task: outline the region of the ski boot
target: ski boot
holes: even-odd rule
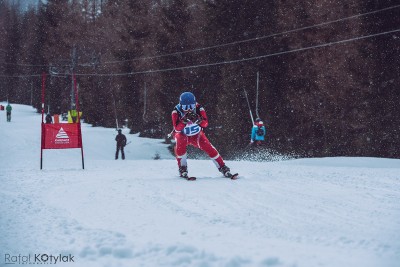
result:
[[[188,178],[188,173],[187,166],[180,166],[179,169],[180,177],[186,178],[187,176]]]
[[[231,173],[230,172],[230,168],[225,165],[221,167],[220,166],[219,171],[226,177],[230,177]]]
[[[180,177],[181,177],[187,180],[191,181],[196,180],[196,177],[189,177],[188,174],[187,166],[180,166],[179,169]]]
[[[238,173],[234,174],[233,175],[230,171],[230,168],[225,165],[221,167],[220,166],[219,170],[224,176],[233,180],[237,179],[238,175]]]

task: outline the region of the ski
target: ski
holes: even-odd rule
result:
[[[195,177],[183,176],[180,177],[183,178],[187,180],[188,181],[194,181],[198,178]]]
[[[224,178],[228,178],[232,180],[234,180],[238,179],[239,174],[237,173],[234,174],[228,173],[227,172],[225,176],[224,174]],[[197,180],[197,178],[193,176],[180,176],[180,178],[182,178],[188,181],[193,181]]]
[[[240,174],[236,173],[234,174],[228,173],[228,175],[227,173],[225,177],[228,178],[232,179],[230,180],[234,180],[238,179],[238,175]]]
[[[196,180],[196,177],[192,177],[187,175],[189,174],[185,171],[186,172],[182,172],[180,176],[182,178],[186,179],[188,181],[192,181]]]

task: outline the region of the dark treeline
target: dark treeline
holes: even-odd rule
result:
[[[80,105],[85,121],[96,126],[116,127],[116,119],[143,136],[163,137],[171,131],[170,114],[182,91],[192,91],[206,108],[211,125],[206,131],[213,143],[228,157],[231,151],[238,151],[248,144],[252,125],[246,100],[243,92],[246,88],[255,117],[257,76],[259,72],[258,114],[268,126],[267,147],[282,153],[293,153],[304,156],[365,156],[400,157],[400,86],[400,33],[396,32],[363,39],[359,37],[398,29],[400,24],[400,7],[343,20],[339,19],[386,8],[399,3],[395,0],[353,0],[341,1],[319,0],[302,1],[264,0],[242,1],[214,0],[49,0],[45,3],[22,12],[15,1],[0,1],[0,101],[8,100],[12,103],[31,104],[39,110],[41,99],[41,73],[47,73],[46,107],[53,113],[67,112],[71,105],[71,72],[76,73],[79,85]],[[333,44],[311,49],[301,49],[328,43]],[[314,27],[307,27],[335,20],[339,21]],[[333,43],[352,38],[356,40],[343,43]]]

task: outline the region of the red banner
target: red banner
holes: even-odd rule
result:
[[[80,123],[64,123],[46,124],[42,123],[42,149],[57,149],[78,148],[82,148],[82,141],[81,134]]]

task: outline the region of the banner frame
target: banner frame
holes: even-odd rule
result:
[[[43,72],[42,75],[42,106],[41,104],[42,110],[41,133],[41,143],[40,164],[40,168],[42,171],[43,167],[43,150],[46,149],[53,149],[51,148],[45,148],[46,140],[46,126],[44,122],[45,91],[46,73]],[[83,145],[82,138],[81,125],[79,111],[78,93],[77,88],[77,84],[76,80],[75,73],[72,73],[72,77],[74,89],[76,105],[78,115],[78,119],[76,123],[74,124],[77,124],[77,129],[78,147],[76,148],[81,148],[82,168],[83,170],[84,168],[84,158]],[[69,149],[67,148],[59,148],[62,149]],[[55,149],[57,148],[52,148]]]

